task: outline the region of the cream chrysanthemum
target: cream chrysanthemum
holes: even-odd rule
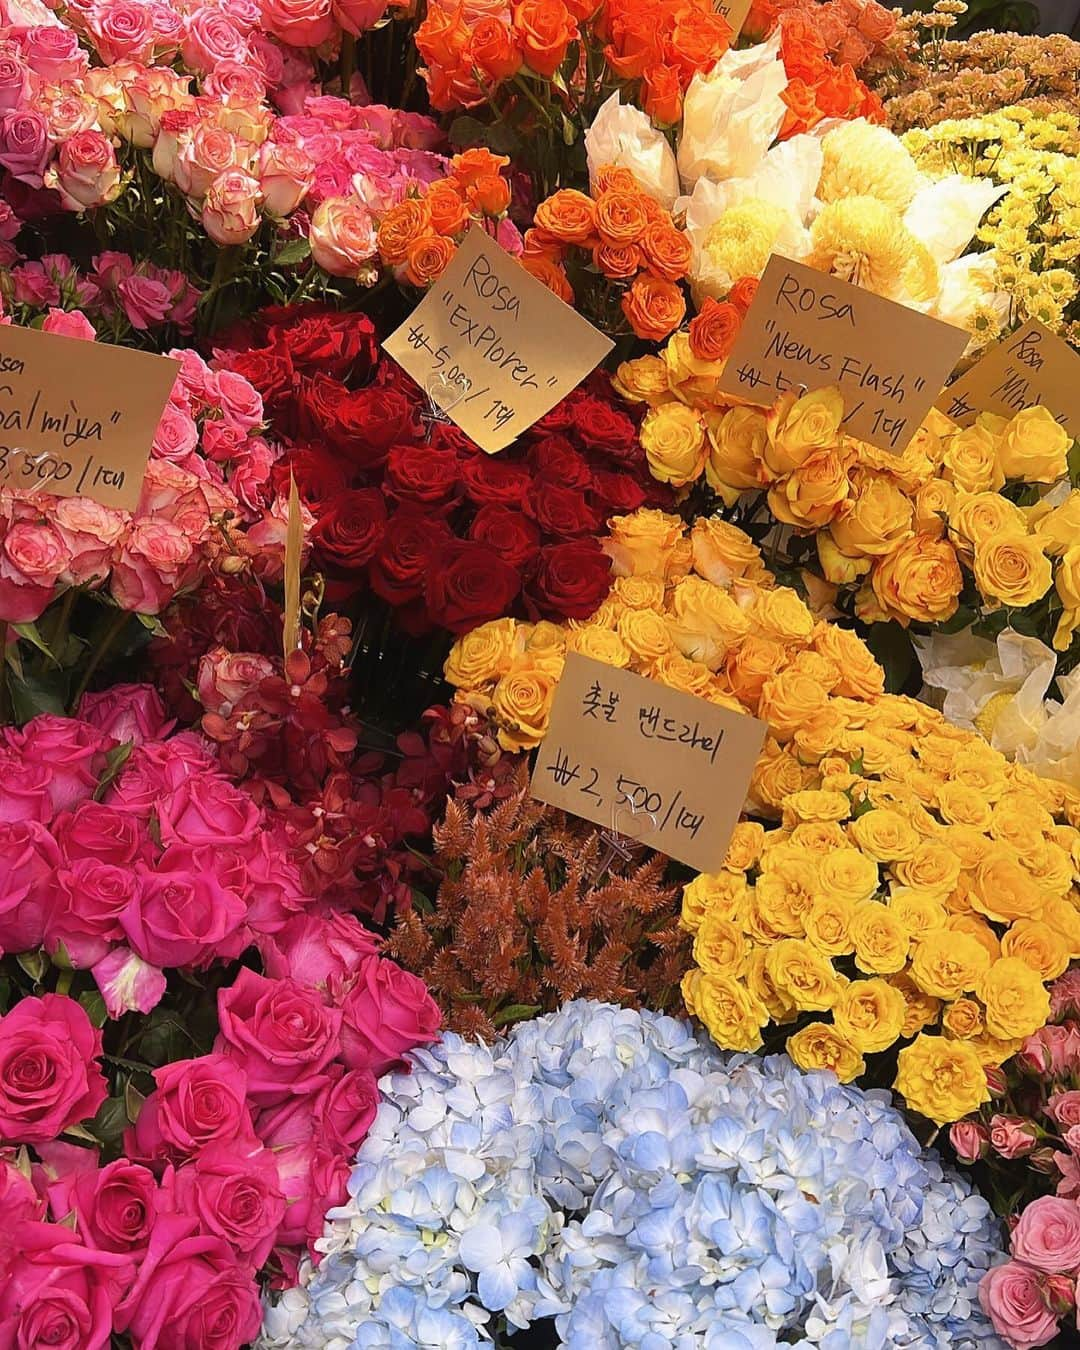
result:
[[[889,129],[859,119],[842,125],[829,132],[822,140],[824,160],[817,196],[827,203],[858,196],[871,196],[901,214],[907,209],[918,187],[919,172],[911,153]]]
[[[852,196],[827,204],[816,218],[811,229],[812,250],[809,262],[811,266],[890,298],[898,296],[903,292],[905,280],[916,255],[915,240],[899,221],[895,212],[876,198],[868,196]]]

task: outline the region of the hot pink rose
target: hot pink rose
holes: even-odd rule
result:
[[[1047,1273],[1075,1273],[1080,1267],[1080,1203],[1053,1196],[1043,1196],[1034,1200],[1024,1209],[1012,1234],[1012,1250],[1015,1257]]]
[[[137,882],[130,868],[118,866],[83,857],[57,871],[55,882],[55,902],[47,921],[43,942],[50,954],[54,954],[62,944],[75,968],[88,969],[106,956],[111,945],[124,937],[118,918],[134,897]]]
[[[164,739],[175,726],[175,719],[167,717],[165,707],[160,696],[152,686],[144,684],[117,684],[102,692],[84,694],[78,709],[78,717],[118,743],[129,743],[139,747],[147,741]]]
[[[278,1152],[284,1145],[308,1143],[315,1137],[315,1107],[322,1095],[287,1097],[275,1106],[255,1111],[254,1124],[256,1134],[266,1147]],[[330,1065],[330,1073],[340,1073],[342,1065]]]
[[[83,211],[99,207],[114,200],[120,190],[120,170],[111,141],[99,131],[86,129],[62,143],[55,173],[55,185],[59,190],[63,204],[68,210]],[[50,174],[49,182],[52,186],[54,181]]]
[[[326,41],[333,35],[334,27],[330,0],[261,0],[263,26],[270,33],[289,46],[305,48],[315,47]]]
[[[370,1069],[377,1077],[398,1065],[408,1050],[436,1039],[441,1021],[441,1014],[422,980],[388,960],[377,956],[368,956],[361,962],[356,980],[343,1002],[342,1057],[350,1068]]]
[[[168,604],[190,575],[193,550],[191,541],[177,525],[165,520],[153,519],[135,523],[114,561],[110,582],[112,596],[121,608],[156,615]]]
[[[19,109],[29,102],[31,91],[30,72],[28,66],[11,51],[0,51],[0,111],[6,112]]]
[[[157,1006],[166,993],[167,981],[162,971],[144,961],[125,946],[114,948],[92,966],[92,973],[110,1018],[118,1019],[127,1012],[135,1011],[145,1014]]]
[[[380,1099],[377,1083],[373,1074],[366,1070],[349,1070],[322,1091],[316,1099],[314,1118],[317,1138],[325,1145],[344,1156],[352,1157],[357,1147],[367,1134],[377,1113]]]
[[[255,1270],[266,1263],[285,1213],[286,1201],[280,1186],[274,1154],[257,1142],[236,1140],[207,1145],[192,1161],[166,1176],[164,1186],[171,1207],[179,1213],[197,1216],[201,1231],[224,1239],[243,1264]]]
[[[59,860],[59,853],[51,834],[38,822],[24,821],[8,823],[0,822],[0,904],[0,951],[19,952],[34,950],[41,944],[53,898],[53,874]]]
[[[249,844],[246,856],[246,882],[247,924],[254,934],[267,934],[279,932],[289,921],[312,903],[312,897],[305,891],[299,869],[287,856],[283,847],[263,831]]]
[[[332,197],[320,203],[312,217],[309,236],[313,260],[328,273],[335,276],[357,278],[364,268],[371,263],[377,252],[377,241],[373,221],[366,207],[354,197]]]
[[[50,24],[32,28],[21,34],[20,43],[23,57],[31,68],[48,84],[57,85],[78,79],[86,70],[88,63],[86,55],[79,46],[76,33],[70,28],[60,24]]]
[[[183,732],[163,741],[149,741],[136,748],[106,796],[105,802],[122,813],[146,818],[156,807],[159,799],[174,794],[190,778],[220,771],[203,740],[195,733]]]
[[[990,1142],[995,1151],[1004,1158],[1012,1159],[1024,1156],[1033,1150],[1037,1142],[1037,1128],[1033,1121],[1023,1117],[995,1114],[990,1121]]]
[[[46,119],[41,113],[30,110],[14,109],[0,116],[0,165],[8,170],[16,180],[34,188],[40,188],[51,151]]]
[[[12,1226],[26,1221],[39,1222],[45,1217],[45,1201],[35,1188],[29,1174],[29,1163],[25,1164],[25,1172],[12,1160],[18,1156],[14,1150],[4,1150],[0,1155],[0,1211],[4,1216],[5,1229],[10,1232]]]
[[[117,290],[119,299],[128,321],[136,330],[145,331],[153,325],[164,323],[167,319],[173,304],[171,291],[159,279],[146,275],[134,274],[120,281]]]
[[[35,821],[44,825],[52,820],[54,813],[50,789],[52,774],[46,765],[37,763],[18,752],[0,748],[0,822]]]
[[[21,999],[0,1021],[0,1140],[17,1143],[32,1143],[55,1138],[67,1127],[92,1117],[107,1095],[107,1086],[97,1061],[102,1049],[101,1032],[93,1027],[84,1009],[70,997],[49,994]]]
[[[976,1162],[986,1154],[990,1141],[989,1131],[983,1125],[970,1121],[959,1121],[950,1126],[950,1141],[960,1161],[969,1164]]]
[[[41,714],[10,737],[12,746],[27,759],[44,766],[51,773],[50,792],[55,811],[67,810],[92,796],[104,767],[110,739],[97,729],[75,719],[53,714]]]
[[[12,1347],[53,1347],[57,1350],[106,1350],[110,1343],[113,1308],[124,1285],[129,1281],[134,1267],[129,1256],[85,1247],[67,1226],[29,1222],[13,1225],[5,1235],[18,1255],[0,1285],[0,1344]]]
[[[125,1152],[131,1157],[152,1165],[167,1161],[179,1162],[195,1154],[212,1142],[254,1138],[247,1098],[246,1076],[234,1061],[221,1054],[211,1054],[200,1058],[173,1062],[154,1071],[156,1088],[143,1103],[136,1124],[125,1133]]]
[[[302,915],[291,920],[262,950],[266,973],[273,978],[291,977],[300,983],[325,993],[340,988],[360,972],[365,959],[378,953],[381,941],[350,914],[334,913],[329,915]]]
[[[80,859],[91,858],[117,866],[129,865],[146,851],[151,841],[142,822],[109,804],[86,800],[73,812],[58,819],[54,833],[66,862],[70,865]]]
[[[1040,1273],[1019,1261],[1010,1261],[993,1269],[982,1278],[979,1289],[979,1299],[984,1311],[990,1318],[997,1332],[1018,1350],[1047,1344],[1057,1333],[1057,1318],[1043,1298]]]
[[[297,1246],[321,1236],[326,1210],[344,1201],[350,1168],[349,1162],[313,1138],[306,1142],[284,1145],[275,1152],[281,1186],[287,1200],[287,1208],[278,1236],[279,1246]]]
[[[248,380],[233,371],[221,370],[208,375],[206,386],[206,397],[220,408],[222,419],[244,431],[251,430],[262,422],[264,415],[263,402],[260,394]]]
[[[84,313],[77,309],[65,311],[51,307],[42,324],[42,331],[81,340],[95,341],[97,331]],[[78,499],[63,499],[73,501]]]
[[[162,841],[166,843],[179,842],[192,845],[212,845],[243,844],[251,840],[260,826],[261,812],[249,796],[219,775],[189,778],[172,796],[158,803],[158,815]]]
[[[0,548],[0,619],[14,623],[35,621],[52,598],[57,580],[69,563],[69,553],[61,535],[49,524],[21,521],[4,530]]]
[[[178,1215],[162,1215],[154,1225],[148,1250],[140,1265],[135,1283],[118,1309],[115,1321],[117,1330],[128,1332],[136,1346],[166,1350],[234,1350],[255,1339],[263,1320],[257,1287],[249,1274],[239,1266],[232,1251],[220,1237],[192,1235],[194,1220]]]
[[[220,884],[216,877],[205,873],[159,870],[140,865],[137,870],[138,885],[135,897],[121,916],[121,923],[131,948],[150,965],[172,968],[209,965],[243,922],[246,910],[242,898]]]
[[[261,220],[259,209],[261,199],[258,179],[239,169],[232,169],[216,177],[208,188],[202,207],[201,218],[203,226],[212,241],[223,247],[246,243],[258,229]]]
[[[88,1244],[96,1249],[121,1253],[140,1253],[145,1249],[159,1205],[158,1190],[153,1174],[146,1167],[119,1159],[102,1168],[92,1166],[73,1172],[62,1172],[49,1187],[50,1204],[58,1219],[73,1211],[77,1217],[78,1230]]]
[[[233,986],[218,991],[219,1033],[214,1050],[235,1060],[245,1072],[250,1100],[258,1105],[268,1106],[286,1096],[316,1092],[327,1083],[326,1068],[340,1050],[341,1012],[325,1007],[318,995],[291,980],[271,980],[242,967]]]
[[[155,432],[153,444],[153,453],[160,458],[174,460],[182,460],[197,448],[199,438],[197,425],[189,413],[170,404],[166,406]]]

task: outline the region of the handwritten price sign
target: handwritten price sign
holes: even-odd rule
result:
[[[830,385],[838,386],[845,402],[844,430],[850,435],[897,454],[903,450],[934,403],[969,339],[964,331],[828,275],[773,254],[719,380],[719,390],[754,404],[769,405],[783,392],[808,392]]]
[[[721,868],[766,733],[765,723],[747,715],[740,715],[634,674],[571,652],[559,683],[547,735],[539,750],[530,783],[534,798],[633,838],[703,872]]]
[[[175,360],[101,343],[79,340],[12,325],[0,326],[0,485],[64,496],[86,496],[112,508],[132,510],[137,504],[155,431],[181,365]]]
[[[962,426],[969,426],[981,412],[987,411],[1009,417],[1029,406],[1044,405],[1073,439],[1080,439],[1080,358],[1068,344],[1036,321],[1028,320],[1022,327],[992,347],[968,371],[945,390],[937,406]]]
[[[576,387],[605,357],[614,344],[527,272],[483,230],[473,226],[450,264],[406,322],[385,341],[384,348],[428,393],[436,405],[484,450],[492,454],[508,445]]]

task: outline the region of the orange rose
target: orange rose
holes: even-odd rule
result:
[[[578,37],[578,29],[576,21],[562,0],[522,0],[513,10],[513,26],[528,65],[536,74],[551,77],[563,61],[570,43]]]
[[[560,243],[583,245],[589,244],[596,231],[596,206],[592,199],[583,193],[573,189],[560,189],[538,205],[535,215],[536,224]]]
[[[424,200],[428,209],[431,225],[435,232],[442,235],[452,236],[462,231],[468,219],[468,212],[461,196],[454,184],[446,179],[439,179],[430,185]]]
[[[727,294],[727,300],[732,304],[744,315],[749,309],[758,289],[759,279],[754,276],[744,276],[736,281]]]
[[[673,66],[657,64],[647,68],[644,73],[644,111],[656,124],[671,125],[678,123],[682,116],[683,91],[679,73]]]
[[[681,290],[671,282],[646,272],[639,274],[621,301],[622,309],[637,336],[644,339],[662,340],[678,327],[685,315],[685,301]]]
[[[601,167],[596,171],[592,185],[593,189],[598,195],[608,191],[619,192],[640,192],[640,187],[632,171],[627,167],[610,165]]]
[[[609,279],[624,280],[635,275],[643,265],[642,251],[635,244],[619,245],[600,244],[593,248],[593,262]]]
[[[574,293],[561,266],[546,255],[540,254],[525,254],[519,259],[520,263],[527,271],[567,304],[574,305]]]
[[[797,77],[790,80],[780,96],[787,108],[784,121],[781,128],[780,136],[785,139],[797,134],[805,133],[821,120],[823,113],[817,104],[815,88],[808,85],[802,78]]]
[[[604,49],[604,55],[608,64],[621,79],[637,79],[642,77],[646,68],[663,60],[663,39],[658,22],[658,16],[645,6],[641,6],[634,12],[629,10],[618,16],[617,23],[613,23],[612,41]]]
[[[429,96],[434,107],[442,112],[459,105],[470,106],[484,98],[472,75],[472,64],[467,54],[472,31],[465,21],[461,4],[451,11],[432,3],[425,18],[416,31],[415,42],[427,69],[427,80]]]
[[[451,157],[451,176],[455,178],[462,187],[472,186],[481,179],[493,175],[499,175],[503,169],[510,165],[509,157],[496,155],[483,147],[474,147]]]
[[[707,361],[719,361],[725,359],[731,350],[742,322],[742,315],[733,303],[719,301],[708,296],[697,316],[691,322],[689,328],[689,340],[691,351],[696,358]]]
[[[730,47],[734,36],[733,28],[721,15],[703,7],[697,8],[686,5],[679,11],[674,30],[670,39],[670,45],[677,63],[687,81],[697,72],[710,69]]]
[[[601,193],[595,201],[595,222],[603,243],[618,246],[623,246],[636,243],[647,227],[648,220],[641,204],[642,194],[636,190],[632,192],[610,191]]]
[[[388,210],[378,228],[377,239],[379,252],[384,262],[390,266],[398,266],[405,262],[411,244],[431,230],[430,210],[425,199],[408,198]]]
[[[688,236],[673,226],[666,216],[655,220],[647,227],[641,241],[646,258],[653,271],[666,280],[673,282],[685,276],[690,265],[692,250]]]
[[[486,79],[494,83],[510,78],[517,73],[523,62],[522,52],[510,27],[497,17],[481,17],[473,27],[469,50],[472,63]]]
[[[523,239],[523,251],[528,254],[533,254],[546,256],[556,261],[561,261],[565,247],[553,236],[547,231],[533,227],[526,230]]]
[[[501,216],[508,208],[511,195],[511,189],[506,179],[497,174],[483,175],[466,189],[466,200],[473,213],[496,217]]]
[[[433,234],[414,240],[409,247],[404,272],[405,280],[416,287],[428,287],[441,274],[456,252],[456,243],[443,236]]]

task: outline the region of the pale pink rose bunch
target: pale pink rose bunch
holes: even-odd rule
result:
[[[1044,1195],[1032,1201],[1021,1213],[1011,1235],[1012,1260],[989,1271],[980,1285],[980,1301],[999,1335],[1018,1350],[1045,1345],[1057,1336],[1061,1319],[1075,1316],[1078,1275],[1080,1271],[1080,1204],[1074,1199]]]
[[[128,329],[144,334],[173,326],[180,333],[191,333],[200,292],[180,270],[160,267],[118,251],[103,251],[92,258],[90,268],[82,270],[65,254],[47,254],[38,259],[17,261],[18,254],[12,253],[8,298],[19,322],[32,322],[34,311],[43,308],[66,310],[77,309],[99,328],[102,337],[114,341],[128,336]]]
[[[270,486],[274,453],[259,432],[264,421],[261,397],[247,380],[231,371],[213,371],[195,352],[177,349],[169,354],[181,360],[181,371],[156,431],[138,505],[133,513],[114,509],[87,497],[58,497],[49,493],[46,478],[40,491],[32,491],[34,464],[25,488],[0,487],[0,619],[15,623],[36,621],[52,601],[72,586],[105,593],[121,609],[151,615],[160,614],[179,592],[193,588],[209,570],[247,566],[271,574],[280,574],[284,532],[284,508]],[[133,272],[116,282],[117,293],[150,314],[158,300],[156,279]],[[92,337],[74,315],[52,318],[53,328],[70,336]],[[259,556],[263,536],[267,540],[266,557]]]

